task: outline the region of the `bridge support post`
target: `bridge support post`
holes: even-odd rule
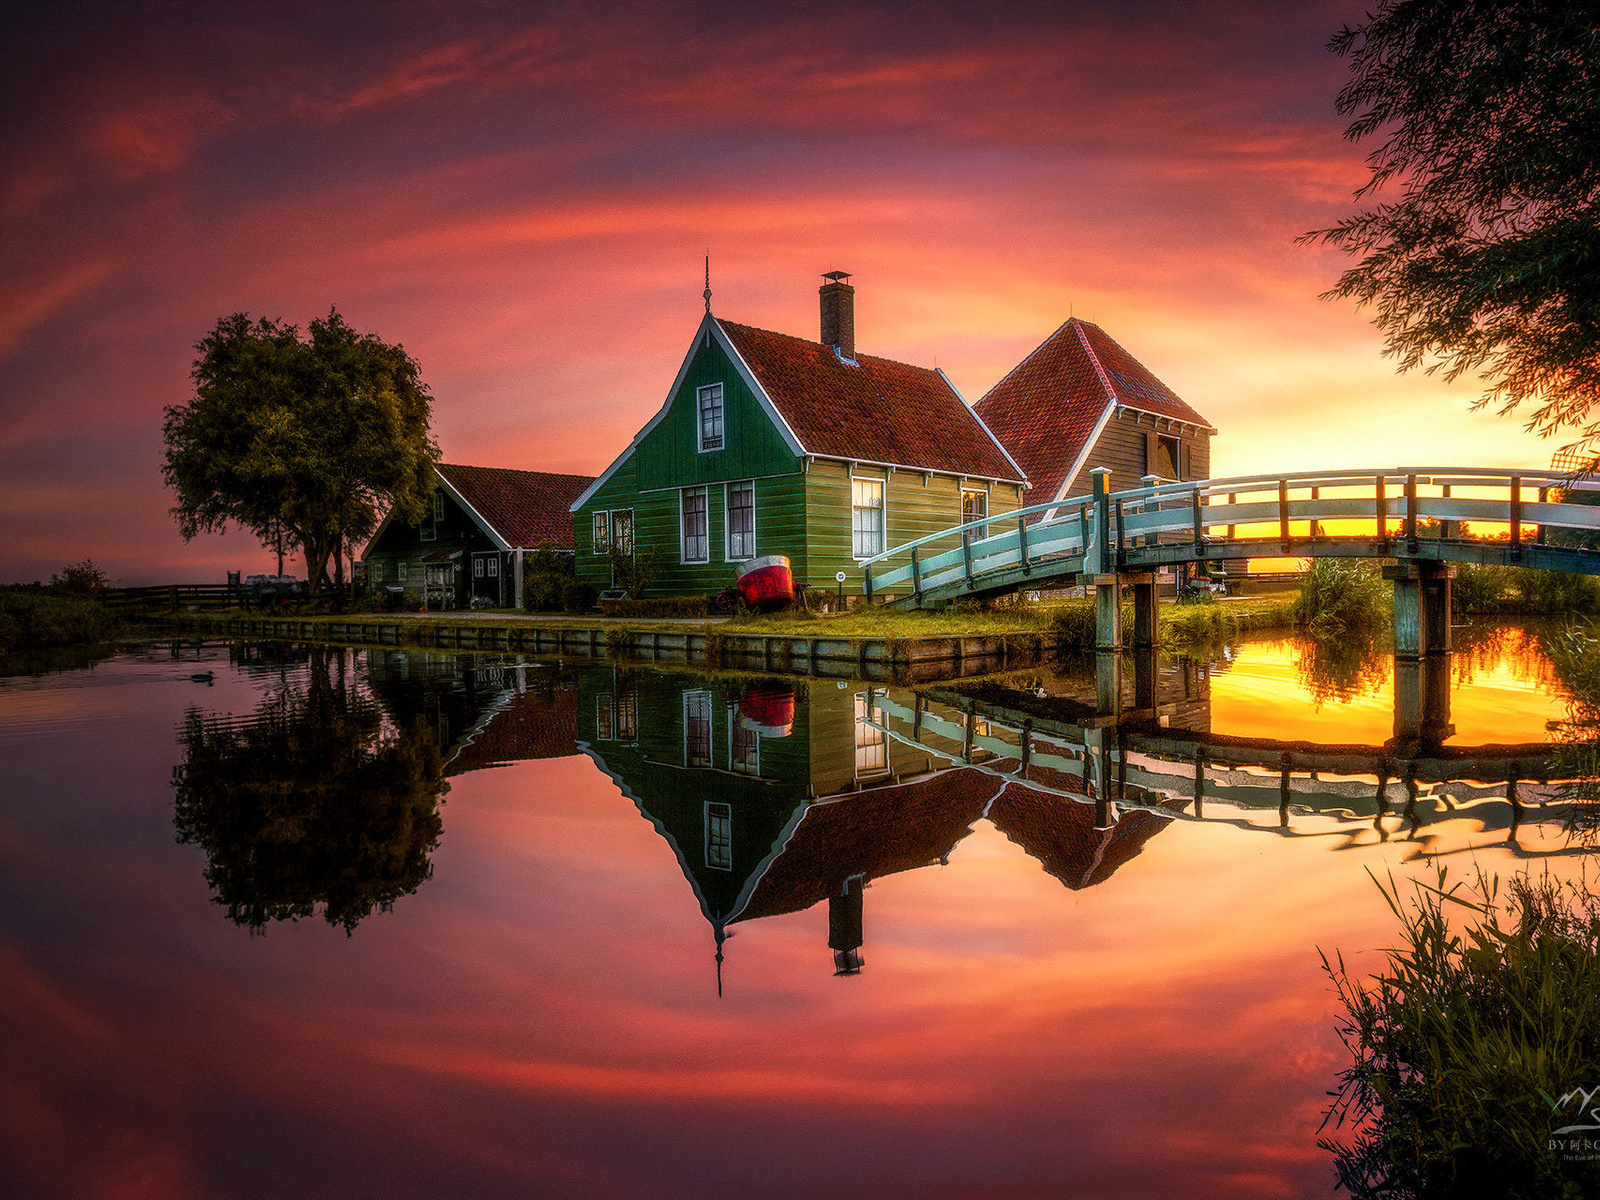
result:
[[[1160,702],[1159,691],[1159,654],[1154,646],[1136,649],[1132,655],[1134,680],[1133,715],[1138,720],[1154,721],[1157,717]]]
[[[1093,575],[1092,580],[1095,590],[1096,620],[1096,652],[1119,651],[1123,644],[1122,611],[1122,576],[1113,573]]]
[[[1134,624],[1132,645],[1136,648],[1151,648],[1159,645],[1158,607],[1156,578],[1153,572],[1122,576],[1122,584],[1133,589]]]
[[[1120,651],[1101,651],[1096,654],[1096,711],[1099,716],[1115,719],[1120,715],[1122,708],[1122,657]]]
[[[1455,565],[1421,560],[1405,560],[1384,568],[1384,576],[1394,583],[1394,736],[1397,745],[1436,745],[1455,732],[1450,720],[1451,648],[1451,581],[1455,574]]]

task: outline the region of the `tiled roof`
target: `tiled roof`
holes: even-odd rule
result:
[[[524,760],[562,757],[578,753],[578,693],[575,685],[570,683],[516,694],[471,741],[459,746],[443,771],[447,777]]]
[[[1104,882],[1123,864],[1140,853],[1145,842],[1170,824],[1170,820],[1144,809],[1124,810],[1109,831],[1094,828],[1095,807],[1036,790],[1019,781],[1008,787],[990,807],[988,816],[998,829],[1070,888],[1076,890]]]
[[[1021,481],[1022,475],[938,371],[859,354],[855,366],[842,361],[828,345],[719,320],[719,324],[809,455],[864,461],[992,479]]]
[[[1210,429],[1214,428],[1096,325],[1075,318],[1064,324],[976,404],[975,410],[1026,472],[1032,485],[1024,499],[1027,504],[1045,503],[1057,495],[1107,407],[1114,403]]]
[[[973,769],[957,769],[910,783],[877,788],[810,806],[780,855],[770,865],[736,920],[748,920],[803,910],[829,896],[839,894],[844,881],[859,876],[869,880],[939,862],[969,831],[1000,784],[994,777]]]
[[[573,519],[569,511],[570,504],[594,481],[594,477],[439,463],[435,469],[512,548],[531,548],[543,545],[566,549],[574,548]]]

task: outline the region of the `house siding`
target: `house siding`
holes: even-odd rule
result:
[[[463,607],[470,603],[472,584],[472,553],[499,551],[474,519],[443,489],[443,518],[435,523],[430,516],[417,526],[398,520],[389,523],[380,537],[364,551],[369,588],[402,583],[409,595],[421,596],[423,578],[421,561],[427,554],[461,551],[454,575],[454,603]],[[504,574],[511,570],[511,555],[499,553],[499,569],[506,581],[507,603],[515,606],[518,602],[510,596],[510,579]],[[400,580],[398,568],[402,562],[408,566],[406,579]],[[432,531],[433,537],[425,539],[423,533]]]
[[[1140,487],[1144,476],[1148,473],[1148,436],[1154,433],[1178,438],[1185,462],[1180,469],[1183,479],[1205,479],[1210,477],[1210,434],[1179,433],[1166,418],[1162,418],[1158,430],[1156,418],[1125,407],[1114,414],[1091,445],[1083,466],[1067,487],[1065,495],[1071,497],[1089,494],[1092,490],[1091,470],[1097,467],[1110,467],[1109,491],[1117,491]]]
[[[808,582],[820,587],[834,588],[836,572],[845,571],[845,594],[861,595],[865,573],[852,551],[852,477],[876,479],[885,482],[885,549],[891,549],[962,523],[961,481],[957,476],[880,468],[819,460],[812,463],[806,478],[806,543],[810,549]],[[997,518],[1020,507],[1021,487],[1015,484],[998,483],[989,487],[989,517]],[[953,536],[921,548],[918,555],[924,557],[959,546],[959,537]],[[874,566],[874,574],[909,563],[908,553]]]

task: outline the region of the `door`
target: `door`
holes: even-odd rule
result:
[[[472,556],[472,574],[471,597],[476,604],[497,607],[504,607],[500,554],[494,552],[474,552]]]

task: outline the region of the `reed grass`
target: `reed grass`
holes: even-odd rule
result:
[[[1328,558],[1310,560],[1293,608],[1293,620],[1315,637],[1337,636],[1347,630],[1380,627],[1392,620],[1392,589],[1382,578],[1377,563],[1369,560]]]
[[[1350,1129],[1351,1137],[1323,1136],[1318,1143],[1334,1154],[1339,1184],[1356,1197],[1482,1196],[1574,1200],[1600,1192],[1600,1153],[1564,1149],[1562,1129],[1597,1119],[1585,1112],[1600,1101],[1583,1102],[1572,1089],[1600,1088],[1600,899],[1589,885],[1524,874],[1513,876],[1502,894],[1498,879],[1480,874],[1470,883],[1452,882],[1441,867],[1433,883],[1417,882],[1407,898],[1392,878],[1378,887],[1401,925],[1400,946],[1385,952],[1385,967],[1367,980],[1352,979],[1341,955],[1321,958],[1344,1010],[1338,1032],[1354,1061],[1341,1074],[1322,1128]]]

